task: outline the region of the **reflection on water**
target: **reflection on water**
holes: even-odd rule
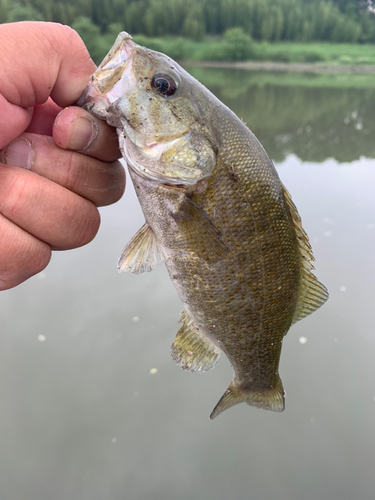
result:
[[[144,222],[134,193],[130,186],[121,203],[102,209],[102,228],[93,243],[79,250],[56,253],[46,271],[13,290],[0,294],[0,500],[249,500],[368,500],[374,496],[375,430],[375,342],[373,312],[375,285],[374,249],[375,245],[375,160],[357,157],[372,157],[371,140],[365,141],[365,132],[371,130],[372,91],[340,88],[329,90],[285,85],[268,81],[260,88],[253,83],[260,76],[241,72],[246,91],[232,98],[227,87],[223,99],[249,123],[277,163],[278,171],[298,207],[315,252],[318,278],[330,289],[330,299],[323,308],[294,326],[285,338],[279,371],[287,392],[285,413],[276,415],[240,404],[211,422],[207,417],[231,378],[231,369],[224,355],[214,370],[202,375],[182,372],[173,362],[168,351],[177,330],[181,304],[163,266],[144,276],[118,275],[115,263],[125,244]],[[330,146],[339,135],[342,147]],[[324,127],[325,141],[317,132]]]
[[[193,68],[192,73],[204,84],[208,85],[214,93],[244,120],[263,145],[272,159],[278,162],[283,161],[289,154],[294,153],[304,161],[321,162],[328,158],[333,158],[340,162],[352,161],[362,157],[375,158],[375,75],[370,75],[372,88],[331,87],[335,80],[335,75],[325,76],[321,81],[317,75],[290,75],[286,81],[276,72],[270,82],[270,75],[259,72],[249,73],[245,71],[235,70]],[[361,80],[362,75],[353,75],[355,76]],[[331,85],[327,87],[327,78]]]

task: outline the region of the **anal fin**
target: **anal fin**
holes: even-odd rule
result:
[[[279,377],[274,387],[265,391],[258,391],[242,388],[233,380],[212,412],[210,416],[211,420],[218,416],[219,414],[237,404],[245,402],[250,406],[281,413],[285,408],[285,394],[282,383]]]
[[[204,372],[212,369],[218,360],[220,355],[220,349],[216,346],[200,331],[197,328],[185,312],[183,312],[180,321],[184,321],[172,345],[171,350],[172,357],[181,368],[193,372]]]
[[[142,274],[152,270],[162,262],[155,235],[149,225],[146,222],[125,247],[119,260],[117,266],[120,273],[126,271],[136,274]]]

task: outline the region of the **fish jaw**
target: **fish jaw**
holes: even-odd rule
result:
[[[82,107],[96,116],[117,128],[122,128],[121,118],[111,111],[111,106],[128,92],[130,88],[136,84],[136,80],[132,71],[132,61],[134,50],[137,45],[133,41],[130,35],[125,32],[121,32],[118,36],[112,48],[94,73],[91,75],[89,83],[81,96],[77,102],[77,105]]]

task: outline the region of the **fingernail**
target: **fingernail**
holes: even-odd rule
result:
[[[0,153],[0,158],[1,162],[7,164],[5,165],[14,166],[26,169],[30,169],[32,165],[32,160],[33,152],[32,145],[30,141],[23,137],[19,137],[12,142],[4,149]]]
[[[87,149],[93,141],[97,136],[99,131],[97,126],[95,122],[85,117],[80,117],[76,122],[73,130],[69,144],[69,149],[80,151]]]

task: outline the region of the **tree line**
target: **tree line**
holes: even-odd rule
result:
[[[375,43],[375,15],[371,0],[173,0],[54,0],[0,0],[0,23],[31,19],[36,20],[54,21],[73,26],[83,17],[99,29],[100,34],[106,34],[115,28],[110,25],[120,26],[131,34],[141,34],[151,37],[161,37],[171,35],[177,35],[197,40],[207,35],[223,35],[228,29],[239,27],[256,41],[295,41],[299,42],[320,41],[355,43]]]

